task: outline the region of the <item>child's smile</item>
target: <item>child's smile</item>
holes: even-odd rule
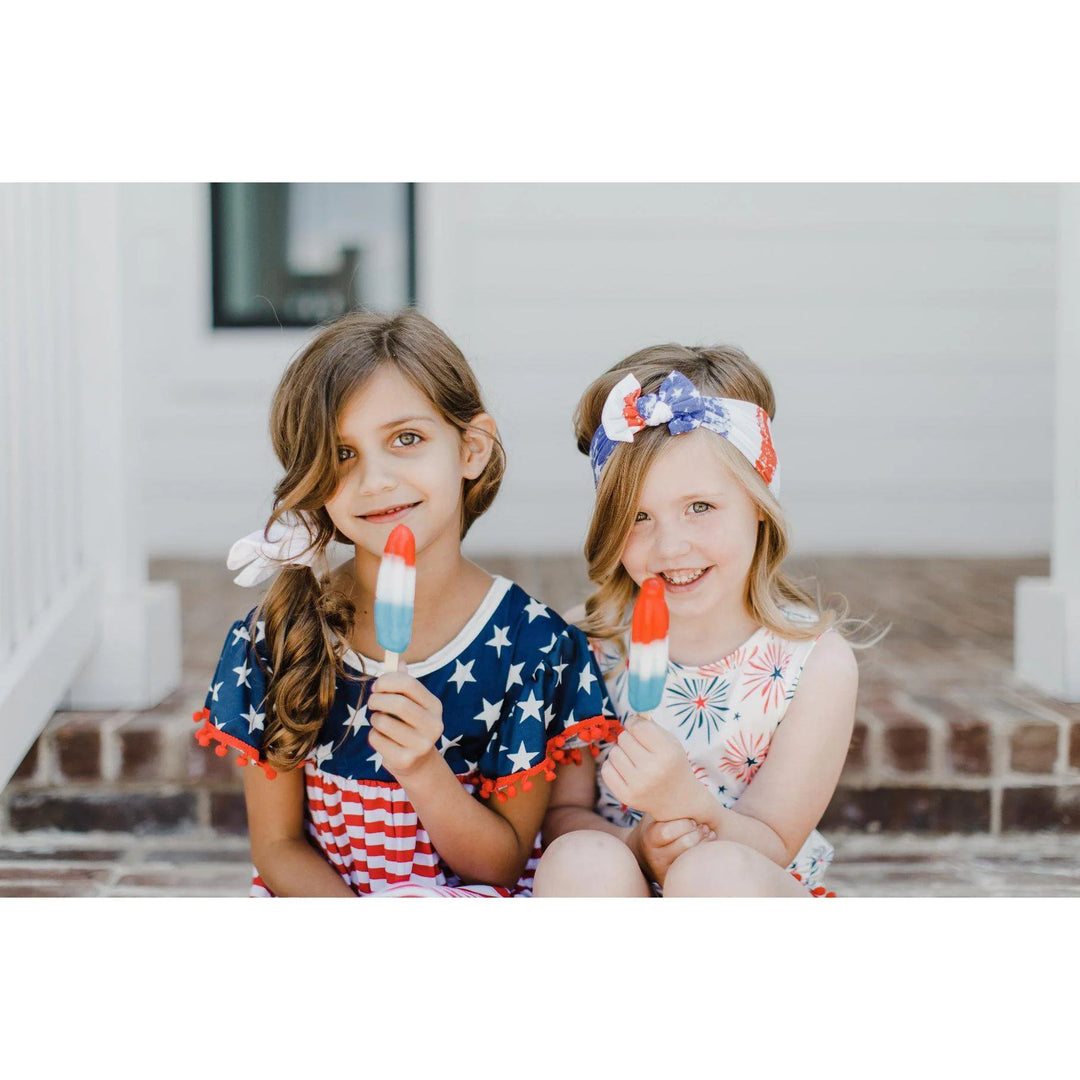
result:
[[[398,522],[412,509],[420,505],[420,501],[401,504],[381,509],[356,516],[370,523],[378,524]]]
[[[678,594],[686,592],[695,587],[709,571],[711,567],[689,569],[672,569],[659,571],[658,575],[662,580],[667,591]]]
[[[635,519],[622,555],[623,566],[637,584],[652,576],[660,577],[670,609],[673,649],[680,638],[693,639],[704,647],[711,637],[742,634],[747,617],[745,602],[746,582],[757,544],[759,508],[721,458],[718,435],[701,429],[674,437],[652,465],[642,487]]]

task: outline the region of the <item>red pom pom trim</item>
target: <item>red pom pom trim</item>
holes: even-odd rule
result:
[[[207,747],[213,739],[220,744],[214,748],[217,756],[225,756],[230,748],[237,751],[237,765],[243,767],[253,763],[260,766],[268,779],[274,779],[278,774],[267,762],[261,759],[255,749],[216,727],[210,721],[210,710],[205,708],[193,713],[193,721],[203,725],[195,734],[196,741],[203,747]]]
[[[548,741],[544,758],[528,770],[495,779],[482,779],[478,793],[487,800],[494,793],[500,803],[517,795],[515,784],[520,781],[522,791],[529,791],[532,787],[531,778],[542,776],[549,782],[555,780],[557,763],[568,760],[580,763],[582,759],[581,748],[563,749],[569,739],[579,738],[588,744],[594,756],[599,753],[598,742],[614,741],[623,728],[617,719],[602,716],[597,716],[579,722]]]

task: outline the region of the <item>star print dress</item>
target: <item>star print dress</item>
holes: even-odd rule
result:
[[[442,701],[444,733],[437,747],[467,792],[479,798],[503,801],[553,778],[559,760],[580,760],[583,748],[597,753],[619,731],[595,659],[583,634],[507,579],[496,576],[482,603],[456,637],[429,659],[408,665],[408,671]],[[404,791],[368,743],[367,699],[372,679],[383,672],[382,663],[346,650],[343,659],[351,678],[338,677],[336,698],[303,769],[306,789],[305,818],[309,839],[357,894],[529,896],[540,851],[540,836],[520,879],[513,888],[464,883],[440,857]],[[218,755],[236,751],[238,764],[262,767],[268,776],[276,775],[261,753],[266,717],[266,675],[254,652],[269,666],[263,628],[251,614],[231,627],[203,708],[195,714],[198,741],[206,747],[214,741]],[[255,870],[250,896],[273,895]]]
[[[807,640],[786,639],[763,625],[736,650],[719,661],[696,667],[669,662],[662,704],[651,715],[660,726],[681,739],[695,775],[728,809],[735,805],[767,757],[773,737],[795,695],[802,670],[819,637]],[[835,895],[824,888],[823,879],[835,851],[816,829],[812,831],[787,869],[815,896]],[[596,649],[608,679],[617,716],[623,721],[631,712],[628,697],[628,668],[612,647],[597,642]],[[625,827],[641,819],[640,812],[623,806],[607,787],[598,772],[598,812],[608,820]],[[598,767],[604,763],[611,748],[609,743],[600,750]],[[788,612],[789,617],[799,619],[798,612]]]

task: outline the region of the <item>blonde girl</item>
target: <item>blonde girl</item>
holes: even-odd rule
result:
[[[598,761],[564,771],[557,783],[543,832],[548,845],[536,875],[536,895],[827,895],[824,877],[833,849],[815,829],[836,787],[852,731],[857,682],[854,653],[837,629],[838,613],[824,611],[782,571],[788,541],[779,495],[779,468],[770,432],[776,404],[767,376],[738,349],[664,345],[638,351],[593,382],[579,404],[575,422],[579,449],[591,457],[597,498],[585,550],[594,591],[578,617],[602,660],[617,715],[627,726]],[[648,577],[661,578],[670,615],[670,664],[662,704],[647,720],[629,714],[626,667],[629,616],[640,584]]]
[[[259,607],[232,625],[198,721],[198,740],[246,766],[244,777],[254,874],[252,895],[528,895],[538,854],[538,833],[558,761],[576,759],[614,727],[585,636],[507,579],[491,575],[462,555],[461,540],[497,493],[505,464],[497,433],[467,361],[443,332],[414,311],[389,316],[354,312],[325,327],[287,369],[274,396],[269,426],[282,471],[267,528],[236,543],[229,559],[241,585],[275,578]],[[387,535],[401,521],[410,527],[416,546],[415,618],[404,669],[384,670],[373,622],[375,581]],[[330,572],[325,551],[331,539],[352,546],[353,556]]]

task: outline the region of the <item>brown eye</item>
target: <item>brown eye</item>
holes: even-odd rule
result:
[[[353,456],[353,451],[346,447],[341,446],[337,450],[337,459],[338,463],[343,463]]]
[[[635,523],[647,520],[647,514],[642,511],[638,511],[635,517]]]

